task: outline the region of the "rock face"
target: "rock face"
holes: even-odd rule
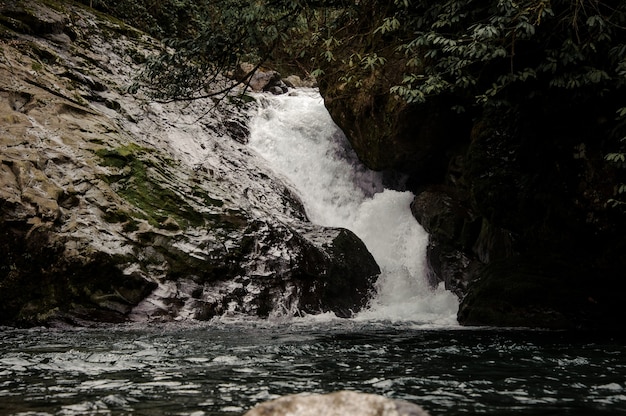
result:
[[[623,328],[626,316],[618,294],[626,290],[626,260],[622,253],[626,248],[626,220],[622,210],[613,209],[610,202],[623,180],[623,172],[605,162],[604,155],[611,152],[607,120],[614,118],[610,103],[620,102],[619,92],[594,101],[574,101],[567,93],[542,96],[522,107],[500,108],[477,113],[473,122],[444,110],[450,103],[432,102],[425,107],[401,105],[387,93],[403,69],[402,58],[388,56],[383,75],[374,73],[357,88],[350,87],[339,77],[346,71],[336,67],[319,81],[325,102],[338,125],[344,130],[362,160],[372,169],[389,169],[409,175],[408,185],[417,195],[412,207],[414,215],[430,234],[428,258],[432,283],[442,282],[462,299],[458,320],[463,324],[565,328]]]
[[[343,36],[341,47],[333,50],[334,57],[332,61],[322,60],[318,63],[323,73],[318,80],[319,89],[331,117],[344,132],[362,162],[373,170],[390,172],[392,177],[399,172],[409,181],[408,186],[416,188],[425,183],[439,182],[447,171],[451,151],[467,141],[469,119],[459,116],[444,99],[430,101],[427,105],[409,104],[389,93],[391,87],[401,84],[407,67],[407,57],[393,45],[393,37],[386,36],[376,29],[381,26],[388,7],[385,3],[372,3],[367,6],[370,11],[343,21],[337,36]],[[361,65],[352,63],[361,59],[355,51],[363,52],[376,51],[375,57],[385,65],[373,65],[366,70],[358,69]],[[374,32],[367,37],[361,33]]]
[[[345,317],[365,304],[379,269],[363,244],[350,231],[317,227],[309,223],[296,195],[268,171],[246,147],[246,118],[244,110],[215,110],[209,118],[210,101],[162,104],[126,92],[146,55],[160,47],[152,39],[116,21],[98,18],[78,5],[59,5],[54,10],[37,1],[0,2],[0,31],[3,53],[0,59],[0,248],[0,324],[30,325],[61,321],[71,322],[193,318],[208,319],[225,313],[258,315],[333,312]]]
[[[350,391],[341,391],[328,394],[299,394],[286,396],[267,402],[259,404],[247,412],[244,416],[316,416],[320,415],[331,416],[426,416],[430,414],[419,406],[405,401],[389,399],[381,396]]]
[[[375,72],[357,87],[342,82],[339,77],[343,71],[326,71],[337,75],[326,76],[320,80],[319,85],[327,108],[333,119],[342,129],[361,160],[370,168],[379,171],[393,171],[408,175],[409,179],[418,178],[429,181],[439,180],[446,171],[450,149],[454,148],[466,124],[464,120],[454,123],[447,123],[454,114],[445,103],[432,103],[427,106],[407,104],[388,93],[390,87],[401,82],[401,72],[387,69],[405,65],[403,60],[390,55],[384,71]]]
[[[598,139],[607,135],[601,120],[606,119],[607,112],[602,102],[579,102],[569,108],[553,105],[549,101],[524,108],[485,114],[472,130],[472,141],[463,157],[463,179],[470,198],[456,202],[465,205],[481,226],[474,226],[473,237],[465,235],[466,247],[462,250],[485,266],[476,269],[460,308],[459,318],[463,323],[562,328],[623,328],[625,315],[617,294],[625,289],[625,259],[621,254],[625,248],[625,223],[622,212],[613,209],[608,202],[614,195],[613,183],[618,182],[615,169],[604,160],[606,141]],[[606,96],[603,100],[610,102],[614,97]]]

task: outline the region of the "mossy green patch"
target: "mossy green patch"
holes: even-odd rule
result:
[[[227,98],[230,104],[233,104],[238,106],[243,105],[244,105],[256,102],[256,98],[255,98],[248,94],[243,93],[243,94],[236,95],[232,96],[228,96]]]
[[[167,186],[171,174],[169,167],[175,164],[172,160],[158,155],[155,150],[144,148],[132,143],[127,145],[112,149],[101,149],[95,152],[102,160],[104,166],[116,168],[118,172],[108,175],[105,179],[111,184],[115,183],[116,192],[128,202],[139,210],[130,214],[134,218],[146,219],[151,225],[161,228],[167,227],[168,218],[173,219],[183,229],[190,226],[200,226],[210,219],[209,215],[199,212],[183,197],[172,188]],[[222,201],[212,198],[203,190],[196,188],[193,192],[193,196],[200,199],[205,205],[222,206]],[[122,222],[133,225],[125,218],[121,218],[113,213],[107,216],[109,222]]]
[[[45,5],[58,12],[62,12],[63,13],[67,11],[65,6],[66,6],[64,1],[48,0],[38,0],[41,4]]]
[[[134,224],[135,227],[137,227],[136,223],[136,219],[138,214],[130,212],[124,209],[110,209],[112,210],[107,210],[104,214],[103,218],[106,222],[111,223],[124,223],[125,230],[127,224]]]
[[[223,206],[223,201],[220,200],[212,197],[203,189],[199,187],[195,187],[194,186],[192,195],[200,199],[204,202],[205,205],[214,206],[220,207]]]
[[[31,66],[32,69],[37,72],[41,72],[43,70],[43,66],[40,62],[36,62],[36,61],[32,63]]]
[[[126,146],[119,147],[114,149],[100,149],[95,152],[103,161],[103,166],[122,168],[130,164],[136,159],[135,154],[141,151],[148,151],[148,149],[144,149],[133,143],[131,143]]]

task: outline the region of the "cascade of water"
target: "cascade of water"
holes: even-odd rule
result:
[[[362,239],[383,271],[377,283],[377,295],[370,303],[369,308],[358,315],[355,319],[374,320],[405,320],[447,325],[455,323],[458,302],[455,296],[442,288],[430,289],[425,277],[425,254],[428,235],[413,217],[410,211],[411,193],[384,189],[380,174],[369,170],[363,166],[349,146],[343,134],[333,122],[316,90],[299,90],[288,95],[263,97],[258,112],[251,120],[250,146],[266,159],[273,169],[286,177],[293,183],[303,202],[312,222],[322,225],[348,228]]]

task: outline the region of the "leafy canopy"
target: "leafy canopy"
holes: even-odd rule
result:
[[[626,103],[622,97],[626,97],[626,1],[617,0],[352,0],[160,0],[156,2],[141,0],[92,0],[101,8],[152,30],[169,46],[161,55],[149,61],[143,76],[147,86],[155,96],[165,99],[181,99],[224,94],[238,83],[221,76],[235,72],[241,62],[253,63],[257,67],[264,63],[283,64],[294,62],[303,70],[313,72],[322,83],[326,77],[358,89],[368,77],[387,73],[393,63],[402,62],[401,74],[387,75],[394,80],[388,92],[409,103],[424,103],[436,96],[446,96],[457,111],[536,100],[547,95],[560,97],[553,102],[563,106],[606,99],[612,121],[612,150],[605,158],[617,167],[626,167]],[[626,185],[617,187],[615,204],[626,204]]]
[[[478,104],[496,103],[508,88],[523,86],[531,93],[535,90],[556,89],[570,90],[576,94],[603,94],[612,89],[624,87],[626,63],[626,3],[617,1],[575,0],[494,0],[481,2],[468,0],[450,0],[442,2],[414,2],[415,6],[396,1],[397,9],[377,30],[384,32],[403,31],[402,36],[407,40],[397,47],[408,59],[407,71],[401,84],[393,88],[395,92],[410,102],[423,102],[427,97],[444,92],[471,96]]]
[[[324,63],[339,61],[348,72],[343,80],[357,82],[369,72],[385,67],[390,56],[389,49],[405,59],[404,75],[390,91],[409,102],[423,102],[432,96],[451,93],[479,104],[494,103],[510,88],[526,84],[535,89],[563,89],[582,94],[603,94],[608,91],[623,88],[626,77],[626,2],[614,0],[443,0],[363,0],[353,1],[331,0],[160,0],[156,2],[141,0],[90,0],[104,10],[111,12],[163,38],[169,49],[149,65],[146,76],[162,95],[181,97],[193,93],[215,81],[218,73],[235,69],[242,60],[258,64],[274,59],[290,60],[306,59],[302,66],[322,76]]]

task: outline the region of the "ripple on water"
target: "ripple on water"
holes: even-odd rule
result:
[[[233,327],[204,325],[174,329],[116,329],[112,337],[110,328],[52,333],[16,330],[0,332],[0,414],[34,414],[38,412],[59,415],[106,414],[176,414],[239,415],[254,403],[297,392],[324,392],[342,389],[359,390],[419,402],[434,414],[458,415],[476,411],[484,414],[559,412],[578,415],[604,411],[610,414],[626,413],[626,348],[623,343],[610,342],[590,348],[550,334],[480,331],[426,331],[395,327],[384,329],[377,325],[330,324],[325,330],[316,323],[309,332],[302,324]],[[51,348],[35,348],[40,341]],[[63,344],[49,338],[64,338]]]

